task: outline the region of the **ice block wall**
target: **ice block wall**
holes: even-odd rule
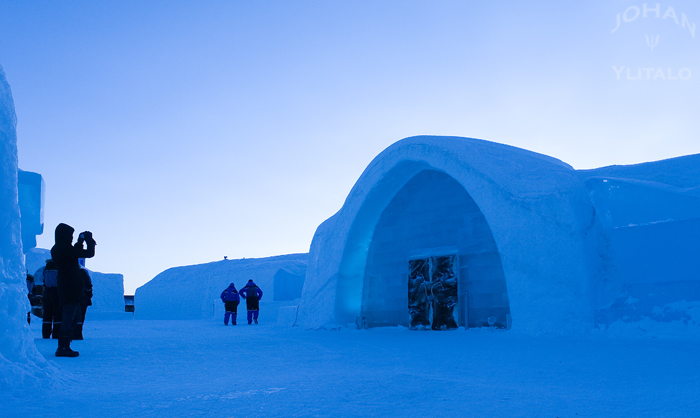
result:
[[[607,325],[619,320],[627,322],[648,318],[664,322],[683,319],[681,314],[668,314],[666,306],[673,303],[700,301],[700,205],[700,191],[697,187],[683,188],[655,181],[608,177],[593,177],[585,181],[600,220],[609,236],[613,259],[623,287],[612,304],[600,307],[596,312],[596,324]],[[634,169],[644,174],[647,178],[652,177],[654,163],[640,165]],[[666,181],[673,183],[674,166],[667,164],[664,169]],[[682,185],[688,184],[688,170],[677,174],[683,177]],[[623,171],[617,173],[622,175],[637,174]],[[691,156],[679,161],[689,160]],[[694,159],[700,163],[700,157]]]
[[[26,278],[21,244],[20,217],[18,198],[18,164],[16,126],[16,119],[11,91],[2,67],[0,67],[0,330],[0,392],[9,393],[36,388],[42,377],[51,373],[52,368],[38,352],[34,344],[34,338],[27,324],[27,314],[30,308],[27,296]]]

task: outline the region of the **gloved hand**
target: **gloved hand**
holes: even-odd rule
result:
[[[92,234],[90,231],[85,231],[80,235],[84,237],[85,241],[86,242],[91,245],[96,245],[96,241],[93,239]]]

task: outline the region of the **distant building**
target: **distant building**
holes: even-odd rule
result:
[[[125,308],[125,312],[135,312],[135,304],[134,295],[124,295]]]

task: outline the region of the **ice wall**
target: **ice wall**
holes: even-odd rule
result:
[[[304,282],[306,269],[296,271],[292,271],[282,268],[277,271],[274,276],[274,301],[288,301],[300,298]]]
[[[700,327],[700,315],[694,314],[693,306],[700,304],[700,208],[700,154],[661,161],[630,166],[615,166],[582,172],[586,177],[586,185],[611,246],[612,260],[622,286],[613,302],[598,308],[596,312],[596,323],[605,328],[617,322],[634,323],[646,329],[653,323],[663,323],[665,328],[678,330],[690,327]]]
[[[21,243],[20,220],[17,179],[18,165],[15,111],[10,87],[6,80],[4,70],[0,66],[0,331],[0,392],[4,395],[36,390],[42,380],[55,375],[55,371],[37,351],[27,321],[27,313],[30,309],[27,296],[26,279]]]
[[[43,272],[43,267],[45,266],[46,260],[51,258],[50,250],[46,249],[38,248],[33,248],[26,252],[25,257],[25,263],[27,271],[35,276],[35,284],[39,284],[43,285],[43,277],[41,273]]]
[[[261,315],[260,320],[266,322],[277,322],[277,309],[281,306],[289,305],[288,301],[275,302],[275,277],[282,268],[292,276],[301,276],[305,274],[308,254],[294,254],[257,259],[224,260],[205,264],[170,268],[135,290],[135,318],[140,319],[191,319],[216,318],[223,319],[223,304],[220,299],[221,293],[232,281],[239,290],[251,279],[263,290],[264,295],[260,303]],[[243,301],[238,313],[245,312],[245,305]]]

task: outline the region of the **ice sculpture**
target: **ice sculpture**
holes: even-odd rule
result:
[[[455,308],[458,303],[458,282],[455,272],[457,268],[456,263],[457,259],[456,255],[449,255],[409,260],[408,297],[411,328],[424,327],[430,327],[435,330],[457,328],[456,313]],[[461,323],[468,322],[468,318],[461,318]]]
[[[42,234],[44,229],[43,214],[44,196],[45,184],[42,176],[37,173],[20,170],[18,172],[18,194],[21,219],[21,232],[23,252],[26,253],[36,246],[36,236]]]

